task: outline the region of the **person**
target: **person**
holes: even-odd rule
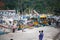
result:
[[[14,33],[17,27],[17,26],[13,24],[12,29],[13,33]]]
[[[52,19],[51,24],[52,27],[56,27],[56,23],[55,19]]]
[[[14,39],[9,39],[12,40]]]
[[[56,26],[58,26],[59,22],[57,20],[56,22]]]
[[[48,24],[51,25],[51,19],[48,19]]]
[[[36,26],[34,27],[38,27],[38,23],[39,24],[37,20],[37,18],[33,24]]]
[[[39,40],[42,40],[44,35],[43,32],[43,30],[38,32],[40,33],[39,36]]]
[[[21,25],[19,24],[18,30],[21,30]]]
[[[49,25],[48,24],[48,23],[46,19],[45,18],[43,22],[43,26]]]
[[[23,23],[21,24],[22,32],[24,32],[24,24]]]

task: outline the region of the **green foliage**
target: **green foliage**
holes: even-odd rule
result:
[[[8,9],[6,8],[11,9],[16,9],[24,11],[26,8],[33,9],[34,9],[39,12],[42,13],[46,13],[51,12],[56,8],[60,8],[60,0],[7,0],[9,1],[5,0],[5,9]]]

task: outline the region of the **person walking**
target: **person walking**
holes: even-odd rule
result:
[[[24,31],[24,24],[22,22],[21,27],[23,33]]]
[[[16,31],[17,27],[14,23],[12,26],[12,32],[14,33]]]
[[[44,33],[43,35],[43,30],[38,32],[40,33],[39,36],[39,40],[43,40]]]
[[[48,19],[48,23],[50,27],[51,24],[51,19]]]

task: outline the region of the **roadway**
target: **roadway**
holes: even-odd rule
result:
[[[29,29],[28,28],[23,30],[25,31],[23,33],[22,30],[18,31],[14,32],[16,33],[11,33],[3,35],[0,35],[0,40],[11,40],[9,39],[18,40],[40,40],[38,39],[39,33],[39,31],[42,30],[44,31],[44,36],[43,40],[53,40],[53,39],[59,32],[60,31],[56,28],[47,26],[46,27],[42,27]]]

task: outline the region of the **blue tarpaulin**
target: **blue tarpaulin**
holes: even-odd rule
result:
[[[0,31],[0,35],[7,34],[7,32]]]

